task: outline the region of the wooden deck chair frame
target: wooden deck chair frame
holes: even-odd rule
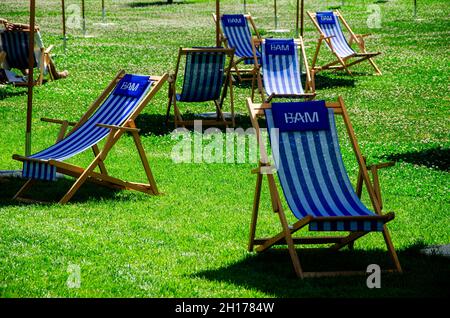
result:
[[[221,125],[227,127],[231,124],[235,128],[234,98],[231,71],[234,54],[234,49],[224,48],[180,48],[177,60],[176,68],[174,73],[170,75],[168,80],[169,84],[169,92],[168,94],[169,98],[166,116],[166,125],[168,125],[171,107],[173,104],[174,112],[174,123],[175,127],[194,126],[194,120],[184,120],[182,117],[181,112],[177,104],[176,93],[176,84],[182,57],[193,52],[222,52],[226,54],[229,59],[229,65],[224,69],[225,78],[220,98],[213,101],[216,109],[217,119],[206,120],[202,120],[202,125],[206,126]],[[223,104],[227,94],[228,88],[230,95],[231,122],[225,118],[222,109]]]
[[[38,66],[39,71],[39,75],[37,80],[33,81],[34,85],[38,86],[43,84],[44,80],[44,75],[45,71],[49,66],[52,63],[51,58],[51,50],[55,47],[51,44],[48,48],[40,47],[40,55],[39,68]],[[17,23],[13,23],[16,27],[20,28],[20,31],[29,32],[30,30],[29,25]],[[0,65],[6,61],[7,56],[7,52],[0,52]],[[14,86],[26,86],[29,84],[25,82],[23,83],[15,83]],[[0,19],[0,23],[4,24],[6,26],[9,22],[3,19]],[[52,72],[48,72],[50,80],[54,80]],[[37,25],[35,28],[35,33],[41,31]]]
[[[240,82],[247,80],[252,80],[256,70],[254,66],[250,68],[240,68],[239,65],[247,59],[253,58],[253,55],[248,57],[242,57],[237,59],[235,58],[233,59],[232,64],[233,69],[231,70],[232,74],[235,74]],[[253,30],[254,34],[253,39],[261,40],[261,37],[254,21],[250,13],[244,14],[244,16]],[[220,38],[221,42],[225,48],[229,48],[228,42],[227,38],[223,32],[221,25],[220,28]],[[248,74],[252,76],[250,78],[242,77],[243,74]],[[217,19],[216,14],[213,14],[213,19],[216,24]]]
[[[294,238],[293,234],[315,220],[328,220],[328,217],[318,217],[308,216],[289,226],[281,201],[274,175],[275,167],[270,164],[258,123],[258,118],[264,116],[264,109],[271,108],[271,104],[254,104],[249,97],[247,103],[253,127],[255,128],[261,157],[259,166],[251,172],[257,175],[248,247],[250,253],[257,245],[256,252],[263,252],[275,245],[287,244],[288,249],[296,275],[301,278],[349,275],[365,275],[366,271],[341,271],[319,272],[307,272],[303,271],[299,257],[295,248],[295,244],[333,244],[329,249],[337,251],[348,245],[351,250],[355,241],[371,232],[352,232],[347,236],[340,236],[306,237]],[[394,218],[393,212],[383,214],[381,210],[381,193],[377,174],[377,170],[392,164],[384,164],[367,166],[360,150],[342,98],[340,96],[337,102],[327,102],[326,106],[333,109],[335,114],[343,117],[347,132],[359,166],[359,170],[357,186],[357,193],[360,197],[363,184],[366,186],[373,208],[379,218],[387,220]],[[256,231],[263,177],[267,177],[273,212],[277,214],[283,231],[270,238],[256,238]],[[382,233],[391,259],[395,268],[385,271],[402,273],[402,269],[388,231],[386,224],[384,224]],[[347,221],[356,218],[361,221],[366,217],[345,217]],[[373,184],[369,175],[369,170],[375,172]],[[374,216],[370,217],[372,221]]]
[[[345,70],[349,75],[353,75],[349,68],[350,67],[363,61],[368,60],[371,65],[374,69],[376,75],[381,75],[383,74],[372,58],[382,53],[380,52],[367,52],[366,47],[365,38],[371,35],[369,34],[355,34],[338,9],[334,11],[334,13],[339,19],[345,27],[349,33],[349,39],[348,44],[351,46],[353,42],[356,43],[361,53],[356,53],[345,58],[341,58],[334,49],[331,41],[331,37],[327,37],[318,24],[316,18],[316,13],[312,12],[307,12],[308,15],[316,28],[320,34],[315,53],[313,57],[311,68],[311,72],[313,76],[323,70]],[[332,53],[336,58],[336,60],[321,66],[316,66],[317,61],[321,46],[324,41],[327,43]],[[356,60],[351,61],[349,60],[356,57]]]
[[[252,96],[251,98],[254,102],[254,98],[256,87],[257,86],[259,92],[263,103],[270,103],[273,98],[305,98],[306,100],[310,100],[314,99],[316,95],[315,90],[315,86],[314,79],[311,75],[306,56],[305,48],[303,40],[300,36],[299,38],[293,40],[297,46],[297,49],[300,50],[302,62],[303,62],[306,74],[305,89],[304,88],[305,94],[299,95],[292,95],[272,94],[266,98],[266,94],[262,78],[261,69],[262,67],[258,60],[256,56],[256,48],[261,45],[264,39],[259,40],[255,38],[252,42],[252,47],[254,55],[255,71],[252,81]]]
[[[126,122],[119,126],[97,124],[98,126],[110,129],[110,132],[106,138],[106,142],[101,150],[96,143],[92,148],[94,158],[87,168],[80,167],[72,164],[54,160],[43,160],[33,159],[18,155],[14,155],[13,159],[21,161],[29,161],[44,162],[56,167],[57,172],[77,178],[75,182],[65,195],[60,199],[59,203],[63,204],[67,203],[85,182],[88,181],[115,189],[121,189],[134,190],[150,194],[157,195],[159,192],[139,136],[139,129],[137,129],[134,121],[144,108],[159,90],[167,79],[168,75],[164,74],[163,76],[152,76],[153,86],[148,94],[137,106]],[[131,134],[135,144],[149,183],[148,184],[125,181],[111,176],[108,173],[104,162],[112,148],[120,138],[126,132]],[[58,141],[71,134],[79,127],[86,122],[113,90],[125,74],[122,69],[116,76],[98,98],[94,102],[78,122],[73,122],[65,120],[42,118],[42,121],[61,125],[57,140]],[[21,197],[38,181],[34,179],[29,179],[16,194],[13,199],[28,202],[37,202]],[[67,134],[67,129],[71,126],[74,128]],[[98,167],[100,172],[93,171]]]

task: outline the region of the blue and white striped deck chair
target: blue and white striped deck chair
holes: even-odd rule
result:
[[[0,51],[6,52],[5,58],[0,64],[4,64],[8,70],[13,69],[25,70],[29,68],[29,60],[28,56],[29,52],[29,31],[24,29],[25,30],[16,30],[12,31],[6,30],[0,32]],[[47,49],[43,47],[42,40],[38,29],[36,29],[35,36],[34,61],[34,67],[39,69],[39,76],[35,84],[41,85],[45,74],[51,74],[47,69],[50,57],[51,46]],[[26,81],[13,82],[16,85],[27,85]]]
[[[233,70],[241,82],[244,78],[240,75],[244,73],[253,75],[255,71],[254,62],[254,58],[252,46],[252,35],[250,25],[255,34],[255,38],[260,40],[261,38],[254,22],[250,14],[245,15],[243,14],[225,14],[221,16],[221,37],[223,45],[226,47],[235,49],[235,58],[233,62]],[[242,63],[253,66],[250,68],[239,68],[238,64]],[[262,56],[257,49],[256,54],[258,59]],[[213,14],[214,21],[216,21],[216,16]]]
[[[377,75],[381,75],[381,71],[374,62],[372,58],[382,53],[379,52],[367,52],[364,38],[368,36],[368,34],[355,34],[351,29],[339,11],[329,11],[312,13],[308,11],[308,14],[320,34],[320,36],[311,67],[314,74],[322,70],[330,69],[335,70],[340,70],[345,69],[350,75],[352,74],[348,67],[368,59],[369,62],[375,70]],[[327,45],[328,47],[336,57],[337,60],[321,66],[316,66],[318,56],[323,40]],[[339,19],[350,34],[350,40],[349,43],[346,39],[340,24]],[[351,46],[354,41],[361,51],[357,53]]]
[[[90,181],[118,189],[131,189],[150,194],[157,194],[158,191],[144,151],[140,139],[134,120],[162,86],[168,76],[156,77],[126,74],[121,71],[77,123],[59,120],[45,119],[41,120],[61,124],[61,129],[56,143],[46,149],[27,157],[14,154],[13,159],[23,162],[23,177],[29,179],[14,197],[16,199],[24,199],[21,197],[37,180],[52,181],[56,179],[56,171],[73,177],[77,180],[70,189],[59,202],[64,203],[68,202],[79,188],[86,181]],[[132,135],[149,182],[148,184],[129,182],[112,177],[107,173],[104,163],[109,152],[119,139],[126,131]],[[90,148],[93,150],[95,158],[86,169],[65,162],[64,161]],[[99,150],[98,143],[106,138],[106,142],[101,150]],[[66,135],[67,126],[74,126],[72,130]],[[100,172],[93,171],[98,167]]]
[[[261,154],[261,161],[256,173],[258,174],[251,227],[249,250],[253,250],[254,245],[258,245],[257,251],[263,251],[274,245],[287,243],[296,274],[301,277],[336,275],[342,272],[303,272],[293,244],[326,244],[333,243],[332,249],[338,250],[349,244],[353,246],[354,241],[370,232],[382,232],[396,270],[402,272],[385,223],[394,218],[394,213],[381,214],[380,198],[374,188],[379,187],[378,183],[372,185],[364,159],[361,154],[347,113],[342,98],[336,103],[326,103],[322,101],[292,102],[265,104],[252,104],[251,99],[247,101],[253,126],[257,131]],[[362,203],[351,184],[342,159],[335,122],[335,115],[342,115],[359,166],[361,175],[368,191],[374,213]],[[279,216],[283,231],[274,237],[267,239],[255,239],[256,228],[262,179],[265,174],[268,178],[273,209]],[[308,225],[310,231],[326,231],[351,232],[348,236],[293,238],[292,234]],[[289,208],[298,220],[294,225],[288,226],[273,174],[276,172]],[[273,160],[272,166],[268,159],[258,122],[258,116],[265,116],[266,120]]]
[[[258,82],[258,86],[263,101],[269,102],[274,98],[287,98],[292,99],[301,98],[312,99],[316,95],[312,92],[314,86],[310,76],[307,61],[305,57],[303,43],[301,38],[297,40],[291,39],[263,39],[261,45],[262,59],[262,66],[257,67],[258,71],[255,78]],[[299,49],[301,53],[306,73],[306,93],[303,87],[301,79],[301,73],[300,62],[298,53]]]
[[[194,120],[183,120],[178,104],[182,102],[187,103],[198,103],[211,101],[215,104],[217,119],[203,120],[201,125],[223,125],[227,126],[231,123],[225,117],[222,111],[223,104],[229,88],[230,94],[231,122],[233,128],[235,124],[233,92],[232,87],[231,71],[234,49],[230,49],[211,47],[205,47],[203,48],[180,48],[175,73],[170,77],[169,99],[166,117],[166,125],[168,122],[170,114],[170,109],[173,103],[174,109],[174,119],[175,127],[182,126],[190,126],[194,125]],[[181,93],[176,93],[176,85],[182,58],[185,55],[185,62],[183,78],[183,84]],[[226,68],[226,62],[227,56],[230,61]]]

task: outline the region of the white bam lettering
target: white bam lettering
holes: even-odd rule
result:
[[[303,123],[310,123],[319,122],[319,117],[317,112],[310,113],[306,112],[302,113],[298,112],[296,113],[285,113],[285,123],[291,124],[300,122]]]

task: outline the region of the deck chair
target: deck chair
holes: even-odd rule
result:
[[[337,9],[336,11],[316,12],[318,13],[307,12],[307,13],[320,34],[311,67],[313,75],[320,71],[329,69],[334,70],[340,70],[344,69],[348,74],[352,75],[349,67],[363,61],[368,60],[378,75],[382,74],[380,70],[372,58],[382,53],[380,52],[367,52],[364,38],[370,34],[355,34],[351,29],[340,12]],[[322,66],[316,66],[318,55],[323,41],[335,56],[336,60]],[[340,26],[339,19],[348,31],[350,35],[348,43]],[[355,42],[361,52],[356,52],[351,46]]]
[[[253,78],[252,87],[252,99],[253,101],[256,81],[263,102],[268,103],[274,98],[285,98],[294,99],[298,98],[313,99],[315,95],[314,90],[314,83],[310,75],[304,47],[302,39],[263,39],[261,42],[261,64],[256,54],[256,44],[257,40],[253,41],[254,62],[256,66],[256,72]],[[300,63],[303,63],[306,74],[305,89],[303,87],[301,79],[301,70]],[[298,49],[301,52],[302,62],[298,57]]]
[[[168,124],[172,103],[174,110],[174,121],[175,127],[182,126],[190,126],[194,125],[194,120],[183,120],[178,104],[182,102],[187,103],[214,102],[216,110],[216,119],[203,120],[202,124],[206,126],[215,125],[222,125],[227,126],[231,124],[234,128],[235,123],[234,104],[231,71],[234,49],[230,49],[211,47],[203,48],[180,48],[175,73],[169,77],[169,99],[166,117],[166,125]],[[182,57],[185,57],[185,64],[183,78],[183,85],[180,95],[176,90],[176,84],[181,64]],[[230,96],[231,121],[225,118],[222,107],[229,88]],[[230,61],[228,66],[225,69],[226,58],[228,57]]]
[[[135,125],[134,120],[158,91],[166,80],[168,75],[158,77],[126,74],[121,70],[99,97],[81,118],[78,122],[43,118],[42,121],[61,124],[61,128],[56,143],[48,148],[28,157],[15,154],[12,158],[23,162],[23,177],[29,179],[13,198],[15,199],[29,201],[21,196],[38,180],[51,181],[56,180],[56,172],[75,177],[76,181],[58,203],[67,203],[85,182],[89,181],[117,189],[130,189],[140,191],[149,194],[157,194],[158,190],[138,134],[139,130]],[[109,175],[104,163],[110,151],[122,135],[127,132],[131,134],[135,143],[149,183],[147,184],[124,181]],[[73,165],[64,161],[90,148],[92,148],[95,157],[89,165],[85,168]],[[106,138],[106,141],[101,151],[98,146],[99,142]],[[74,127],[66,136],[68,126]],[[99,172],[94,171],[98,166]]]
[[[4,54],[0,54],[0,66],[2,65],[7,78],[7,82],[19,86],[24,86],[28,85],[26,78],[13,72],[12,69],[27,70],[29,67],[29,58],[28,54],[29,46],[29,27],[24,25],[20,30],[4,30],[0,32],[1,45],[0,50]],[[35,28],[35,34],[34,67],[39,69],[39,73],[38,78],[34,82],[35,85],[42,85],[45,75],[49,74],[49,78],[53,80],[52,72],[48,72],[48,68],[51,63],[50,53],[53,47],[52,45],[47,48],[43,46],[39,28]]]
[[[246,79],[240,75],[247,74],[253,76],[255,71],[252,44],[252,37],[253,39],[251,28],[255,34],[254,38],[261,40],[261,38],[251,15],[249,14],[233,14],[221,15],[220,19],[221,25],[221,40],[225,48],[235,48],[235,53],[233,63],[233,68],[232,72],[236,75],[239,81]],[[251,65],[251,68],[240,68],[238,65],[242,63],[246,65]],[[256,52],[258,58],[262,57],[258,49]],[[215,14],[212,15],[215,23],[217,19]]]
[[[331,250],[339,250],[348,245],[352,249],[354,241],[371,232],[381,232],[386,242],[389,254],[396,268],[388,272],[402,272],[401,267],[387,228],[386,223],[394,218],[394,213],[381,214],[382,204],[377,177],[372,183],[368,172],[383,168],[384,164],[367,167],[360,150],[342,98],[340,96],[338,102],[326,103],[322,101],[292,102],[265,104],[254,104],[249,98],[247,102],[252,122],[256,132],[261,153],[259,167],[253,171],[257,176],[255,196],[250,231],[249,252],[256,246],[259,253],[277,244],[287,244],[296,275],[301,278],[308,277],[365,274],[363,271],[304,272],[293,244],[332,244]],[[364,183],[368,192],[374,212],[368,209],[360,200],[360,193],[355,192],[350,182],[341,156],[335,123],[335,115],[341,115],[359,166],[358,187]],[[273,211],[278,214],[282,229],[280,233],[270,238],[255,238],[263,175],[267,176]],[[350,232],[347,236],[293,237],[294,233],[307,226],[312,231],[329,231]],[[289,208],[298,220],[295,224],[289,226],[281,201],[274,176],[276,172]],[[258,118],[265,115],[274,165],[269,162],[263,136],[259,127]]]

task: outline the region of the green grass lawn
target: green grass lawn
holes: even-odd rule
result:
[[[450,150],[449,127],[449,52],[450,8],[446,0],[420,0],[418,18],[413,19],[413,0],[363,1],[347,0],[340,9],[356,33],[372,33],[367,49],[384,52],[376,60],[384,76],[373,76],[368,63],[354,67],[354,77],[339,73],[322,72],[317,79],[317,98],[331,100],[343,95],[361,147],[369,162],[395,160],[395,166],[380,173],[385,211],[395,211],[397,218],[388,225],[405,273],[401,275],[382,275],[382,289],[367,289],[364,276],[296,280],[287,250],[276,249],[260,255],[246,251],[255,182],[255,176],[249,172],[256,164],[175,164],[171,158],[171,151],[176,142],[162,125],[167,103],[167,85],[160,91],[138,119],[142,140],[162,196],[150,196],[135,192],[118,192],[92,185],[85,185],[70,204],[32,205],[13,202],[11,198],[23,182],[16,179],[0,179],[0,297],[331,297],[441,296],[447,293],[450,282],[450,260],[436,256],[424,256],[418,252],[424,245],[449,244],[450,223],[449,216],[449,160]],[[37,151],[55,142],[58,126],[39,121],[41,117],[77,120],[120,69],[135,73],[158,75],[174,70],[178,47],[214,45],[214,27],[211,15],[215,7],[212,0],[179,1],[173,5],[154,5],[157,1],[107,1],[107,26],[101,26],[100,1],[86,0],[86,11],[88,36],[84,38],[81,29],[70,29],[67,51],[62,48],[59,0],[38,1],[37,18],[46,45],[55,44],[55,60],[59,68],[69,70],[70,78],[47,83],[35,89],[33,117],[33,150]],[[0,170],[21,169],[20,163],[10,159],[13,153],[23,154],[25,125],[26,89],[0,86]],[[385,268],[391,266],[381,234],[372,233],[358,241],[353,252],[343,251],[336,254],[299,251],[306,270],[365,269],[368,264],[376,263]],[[121,178],[139,181],[145,180],[131,137],[127,136],[116,145],[106,163],[111,174]],[[253,0],[247,5],[264,35],[273,27],[271,0]],[[264,185],[259,234],[267,235],[279,232],[278,218],[270,210],[268,188]],[[27,23],[28,1],[3,0],[0,4],[1,18]],[[30,196],[55,201],[71,186],[69,179],[37,187]],[[236,107],[241,116],[238,124],[249,128],[245,99],[251,94],[247,84],[235,86]],[[294,29],[294,1],[280,1],[280,27]],[[306,20],[305,40],[309,62],[314,52],[317,34],[310,21]],[[370,12],[367,7],[375,3],[381,9],[381,28],[369,29],[366,22]],[[356,180],[357,167],[347,142],[341,138],[344,159],[351,177]],[[81,288],[67,288],[71,265],[79,266],[81,273]],[[320,10],[338,6],[342,1],[306,1],[306,10]],[[242,12],[242,1],[223,0],[223,12]],[[69,161],[85,166],[91,159],[91,153],[87,152]],[[196,112],[208,109],[186,105],[182,110]],[[321,62],[331,55],[323,49]],[[68,5],[80,2],[66,1]]]

